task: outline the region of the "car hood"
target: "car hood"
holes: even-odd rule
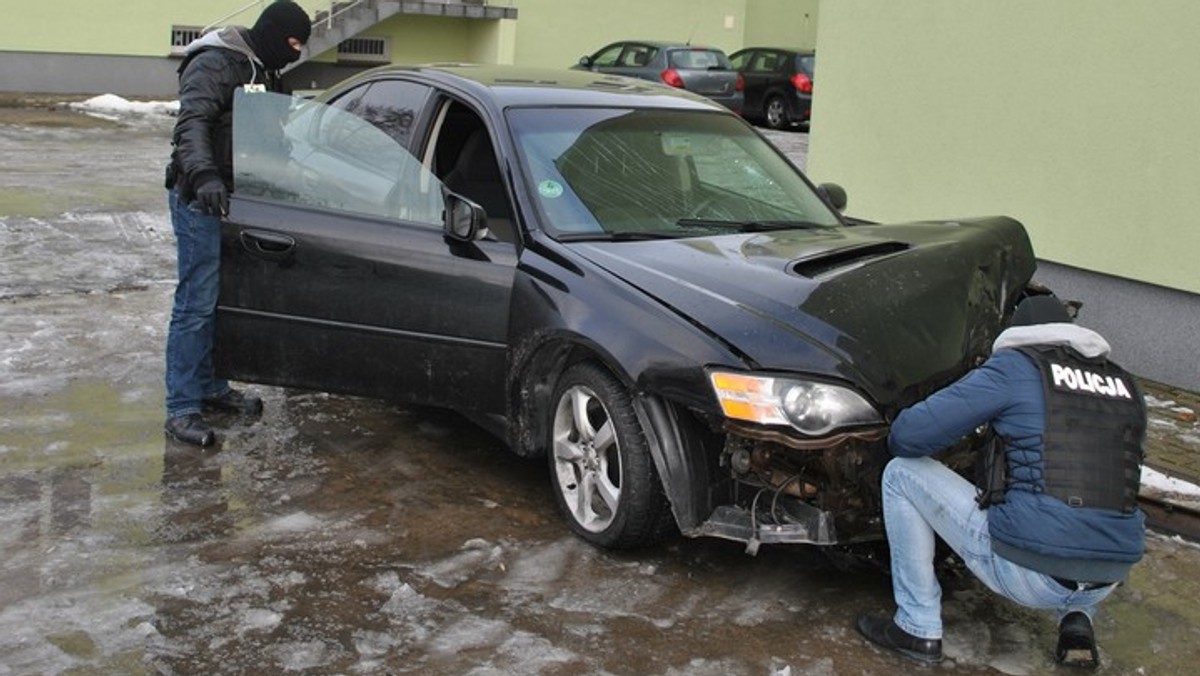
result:
[[[580,254],[680,314],[724,344],[751,369],[803,373],[850,382],[873,398],[889,415],[959,376],[988,352],[1005,316],[1037,265],[1024,226],[1010,218],[996,217],[955,221],[808,229],[658,241],[583,243],[571,246]]]

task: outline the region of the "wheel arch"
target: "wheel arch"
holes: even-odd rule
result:
[[[627,387],[631,386],[630,378],[611,355],[596,344],[573,335],[558,333],[543,336],[529,342],[533,344],[515,351],[508,384],[509,420],[513,421],[510,432],[510,447],[520,457],[541,457],[547,452],[544,443],[548,429],[547,416],[538,416],[539,412],[551,410],[554,404],[551,400],[560,375],[574,364],[585,361],[594,361],[614,375]]]
[[[553,410],[553,396],[560,375],[573,365],[582,362],[592,362],[610,373],[629,389],[634,408],[661,484],[680,532],[691,535],[712,513],[714,493],[721,482],[716,473],[718,456],[724,435],[712,429],[687,407],[660,395],[641,390],[615,357],[600,346],[573,335],[554,335],[545,337],[515,360],[509,387],[511,408],[509,419],[515,422],[511,429],[513,451],[523,457],[540,457],[546,454],[545,441],[548,437],[550,416],[539,413]]]
[[[634,396],[633,403],[662,486],[679,530],[683,535],[694,537],[714,508],[714,497],[719,485],[717,460],[724,436],[711,431],[686,409],[657,395],[639,393]]]

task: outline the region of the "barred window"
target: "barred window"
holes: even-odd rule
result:
[[[171,27],[170,46],[170,50],[172,54],[182,54],[189,43],[202,36],[202,27],[198,26],[182,26],[176,25]]]

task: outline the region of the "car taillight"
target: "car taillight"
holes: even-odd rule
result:
[[[672,68],[668,68],[660,73],[660,77],[664,83],[670,86],[680,88],[684,88],[685,86],[682,78],[676,70]]]
[[[735,86],[735,90],[740,92],[744,90],[744,79],[742,74],[738,72]]]
[[[813,82],[810,77],[803,73],[797,73],[791,77],[791,82],[797,91],[811,94],[813,90]]]

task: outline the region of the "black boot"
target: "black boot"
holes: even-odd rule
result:
[[[860,633],[871,642],[883,648],[897,652],[909,658],[925,664],[934,664],[942,661],[942,639],[924,639],[911,635],[902,629],[889,617],[875,617],[863,615],[858,618],[857,627]]]
[[[247,395],[240,391],[232,388],[223,394],[215,397],[205,398],[202,403],[205,410],[212,411],[227,412],[253,416],[262,413],[263,405],[261,398],[251,395]]]
[[[1093,669],[1098,668],[1099,656],[1094,637],[1093,627],[1089,617],[1084,612],[1071,612],[1064,616],[1059,625],[1059,638],[1056,650],[1056,659],[1059,664],[1066,666]]]
[[[213,445],[216,441],[216,435],[212,428],[207,424],[199,413],[192,413],[168,418],[163,428],[167,435],[176,441],[204,447]]]

